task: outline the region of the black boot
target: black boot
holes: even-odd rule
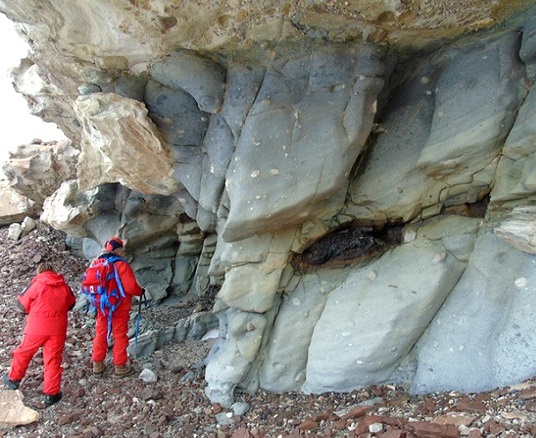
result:
[[[5,374],[2,379],[2,382],[5,388],[8,389],[12,390],[16,390],[18,389],[20,384],[20,380],[16,381],[13,381],[9,379],[9,375],[7,374]]]
[[[44,404],[48,407],[58,402],[62,399],[62,392],[58,392],[57,394],[53,395],[45,395]]]

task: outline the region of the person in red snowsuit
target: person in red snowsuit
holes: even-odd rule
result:
[[[63,276],[55,272],[52,266],[47,263],[40,263],[37,268],[37,274],[30,285],[18,298],[17,304],[20,310],[28,314],[22,342],[14,351],[10,372],[2,377],[5,387],[16,390],[24,377],[30,362],[37,351],[42,347],[43,349],[45,405],[49,406],[61,400],[62,394],[60,390],[62,371],[62,357],[67,333],[68,319],[68,311],[74,307],[76,299],[71,289],[66,283]]]
[[[138,283],[130,264],[122,257],[124,253],[123,242],[117,237],[113,237],[104,244],[104,252],[98,258],[111,258],[120,257],[114,263],[125,294],[117,308],[112,312],[111,325],[111,331],[114,340],[113,349],[114,376],[118,378],[125,377],[134,373],[134,369],[128,364],[128,358],[127,349],[129,344],[128,331],[128,325],[133,296],[139,296],[143,295],[143,289]],[[108,347],[108,314],[97,305],[96,327],[92,353],[93,367],[93,374],[102,375],[106,369],[104,363]],[[114,278],[107,283],[107,289],[117,289],[117,284]]]

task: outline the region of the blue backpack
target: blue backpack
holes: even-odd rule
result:
[[[123,298],[126,296],[114,262],[119,261],[125,261],[123,258],[114,254],[106,254],[94,260],[86,270],[82,278],[81,289],[81,293],[85,294],[88,298],[87,308],[86,311],[92,306],[103,314],[107,316],[108,322],[108,328],[107,337],[110,338],[112,323],[112,315],[115,310],[120,304]],[[110,279],[114,279],[117,286],[112,289],[109,285]]]

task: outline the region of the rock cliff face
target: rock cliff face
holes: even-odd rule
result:
[[[111,234],[123,236],[139,279],[156,302],[178,294],[217,294],[213,311],[220,321],[220,340],[207,359],[208,398],[229,407],[236,390],[340,392],[385,381],[409,385],[414,394],[453,389],[467,393],[514,383],[536,374],[536,332],[535,209],[536,117],[532,84],[536,74],[536,9],[525,1],[365,1],[158,1],[96,0],[79,2],[3,0],[0,9],[14,22],[33,50],[12,74],[18,91],[25,95],[33,112],[61,127],[73,143],[55,148],[56,160],[39,148],[19,150],[4,167],[13,187],[42,209],[41,218],[81,243],[86,257],[93,257]],[[61,177],[43,177],[43,165]]]

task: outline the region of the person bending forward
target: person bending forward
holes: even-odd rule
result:
[[[44,372],[44,383],[45,405],[49,406],[61,400],[62,396],[61,387],[62,365],[62,358],[67,333],[68,313],[74,306],[76,299],[71,289],[66,283],[63,276],[55,272],[52,266],[48,263],[42,263],[37,266],[36,275],[31,284],[18,298],[17,304],[20,310],[28,314],[22,342],[14,351],[10,372],[3,377],[4,386],[10,389],[16,390],[24,377],[30,362],[41,346],[43,350]]]

